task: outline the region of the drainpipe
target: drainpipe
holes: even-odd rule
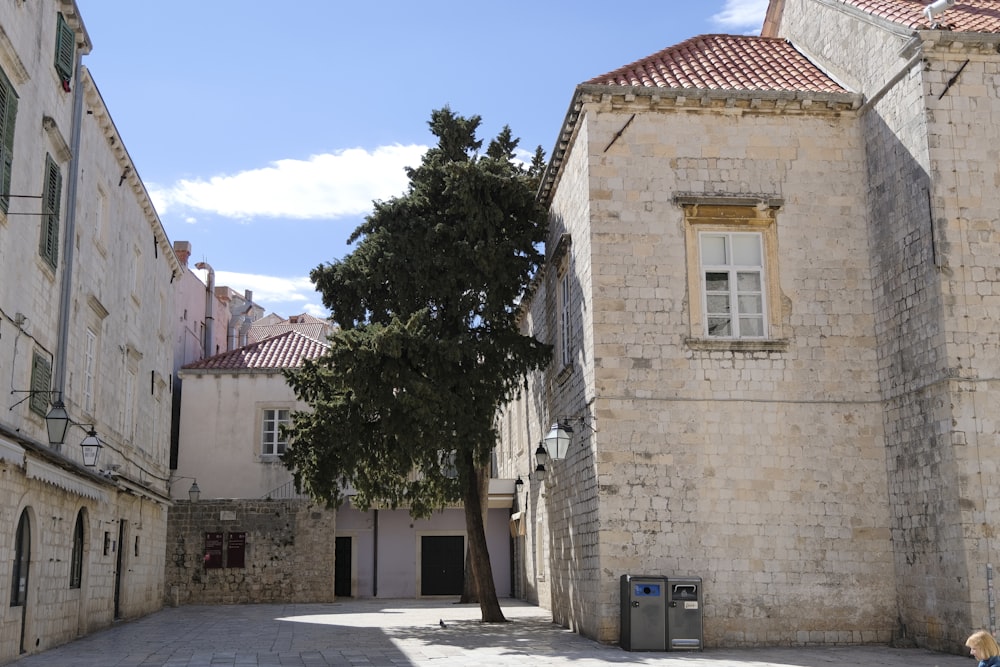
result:
[[[65,386],[67,349],[68,345],[74,247],[77,189],[79,177],[79,155],[82,130],[83,90],[81,72],[83,54],[77,49],[74,77],[73,117],[71,135],[71,153],[67,194],[67,213],[65,222],[63,264],[58,317],[58,337],[54,362],[52,389],[55,393],[50,396],[50,403],[53,397],[61,401]]]
[[[195,267],[200,270],[207,270],[208,274],[206,291],[205,308],[205,326],[203,352],[205,359],[213,355],[212,348],[212,344],[214,340],[214,328],[213,305],[215,282],[215,275],[214,270],[207,262],[198,262]]]

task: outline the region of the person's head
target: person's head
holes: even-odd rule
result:
[[[988,632],[984,630],[979,630],[972,634],[966,641],[966,646],[970,648],[973,657],[979,660],[985,660],[991,657],[1000,656],[1000,647],[994,637]]]

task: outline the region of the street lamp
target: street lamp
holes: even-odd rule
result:
[[[560,460],[564,459],[567,453],[573,431],[572,427],[567,423],[561,423],[557,422],[552,425],[551,429],[544,439],[544,443],[546,448],[550,454],[552,460]]]
[[[535,472],[535,478],[540,480],[545,478],[546,472],[545,464],[549,461],[549,456],[542,443],[539,443],[538,447],[535,452],[536,465]]]
[[[96,467],[102,444],[97,436],[97,434],[92,425],[86,436],[80,444],[83,455],[83,462],[86,467]]]
[[[60,397],[52,403],[50,411],[45,417],[47,434],[50,445],[57,446],[63,444],[67,430],[71,421],[64,404]]]

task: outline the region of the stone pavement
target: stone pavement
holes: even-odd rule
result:
[[[622,664],[655,665],[666,667],[702,667],[728,665],[743,667],[973,667],[969,657],[933,653],[923,650],[880,647],[782,648],[742,650],[707,649],[703,652],[626,652],[618,647],[599,644],[551,623],[551,616],[545,610],[525,603],[506,599],[500,601],[510,624],[481,625],[478,605],[460,605],[447,601],[407,600],[366,600],[319,604],[213,606],[189,606],[166,609],[135,621],[125,622],[70,643],[11,663],[15,667],[395,667],[592,666]]]

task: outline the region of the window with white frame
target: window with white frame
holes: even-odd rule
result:
[[[96,364],[97,335],[93,330],[88,328],[85,333],[84,350],[84,370],[83,374],[84,382],[84,409],[87,414],[93,415],[95,410]]]
[[[120,429],[126,442],[131,442],[133,438],[134,406],[136,385],[137,370],[133,368],[128,368],[125,374],[124,391],[124,399],[121,408],[120,414],[121,424]]]
[[[762,338],[767,335],[765,317],[764,271],[761,234],[757,232],[703,232],[699,239],[705,322],[705,335],[711,338]]]
[[[770,198],[676,196],[675,201],[683,206],[685,213],[685,234],[690,334],[686,344],[701,349],[783,349],[788,343],[782,336],[783,327],[780,310],[774,305],[780,303],[780,290],[777,278],[777,212],[781,205],[780,199]]]
[[[261,455],[266,456],[277,456],[283,454],[287,448],[287,442],[280,429],[284,425],[290,425],[290,411],[286,408],[268,408],[263,410],[263,414],[261,430]]]

